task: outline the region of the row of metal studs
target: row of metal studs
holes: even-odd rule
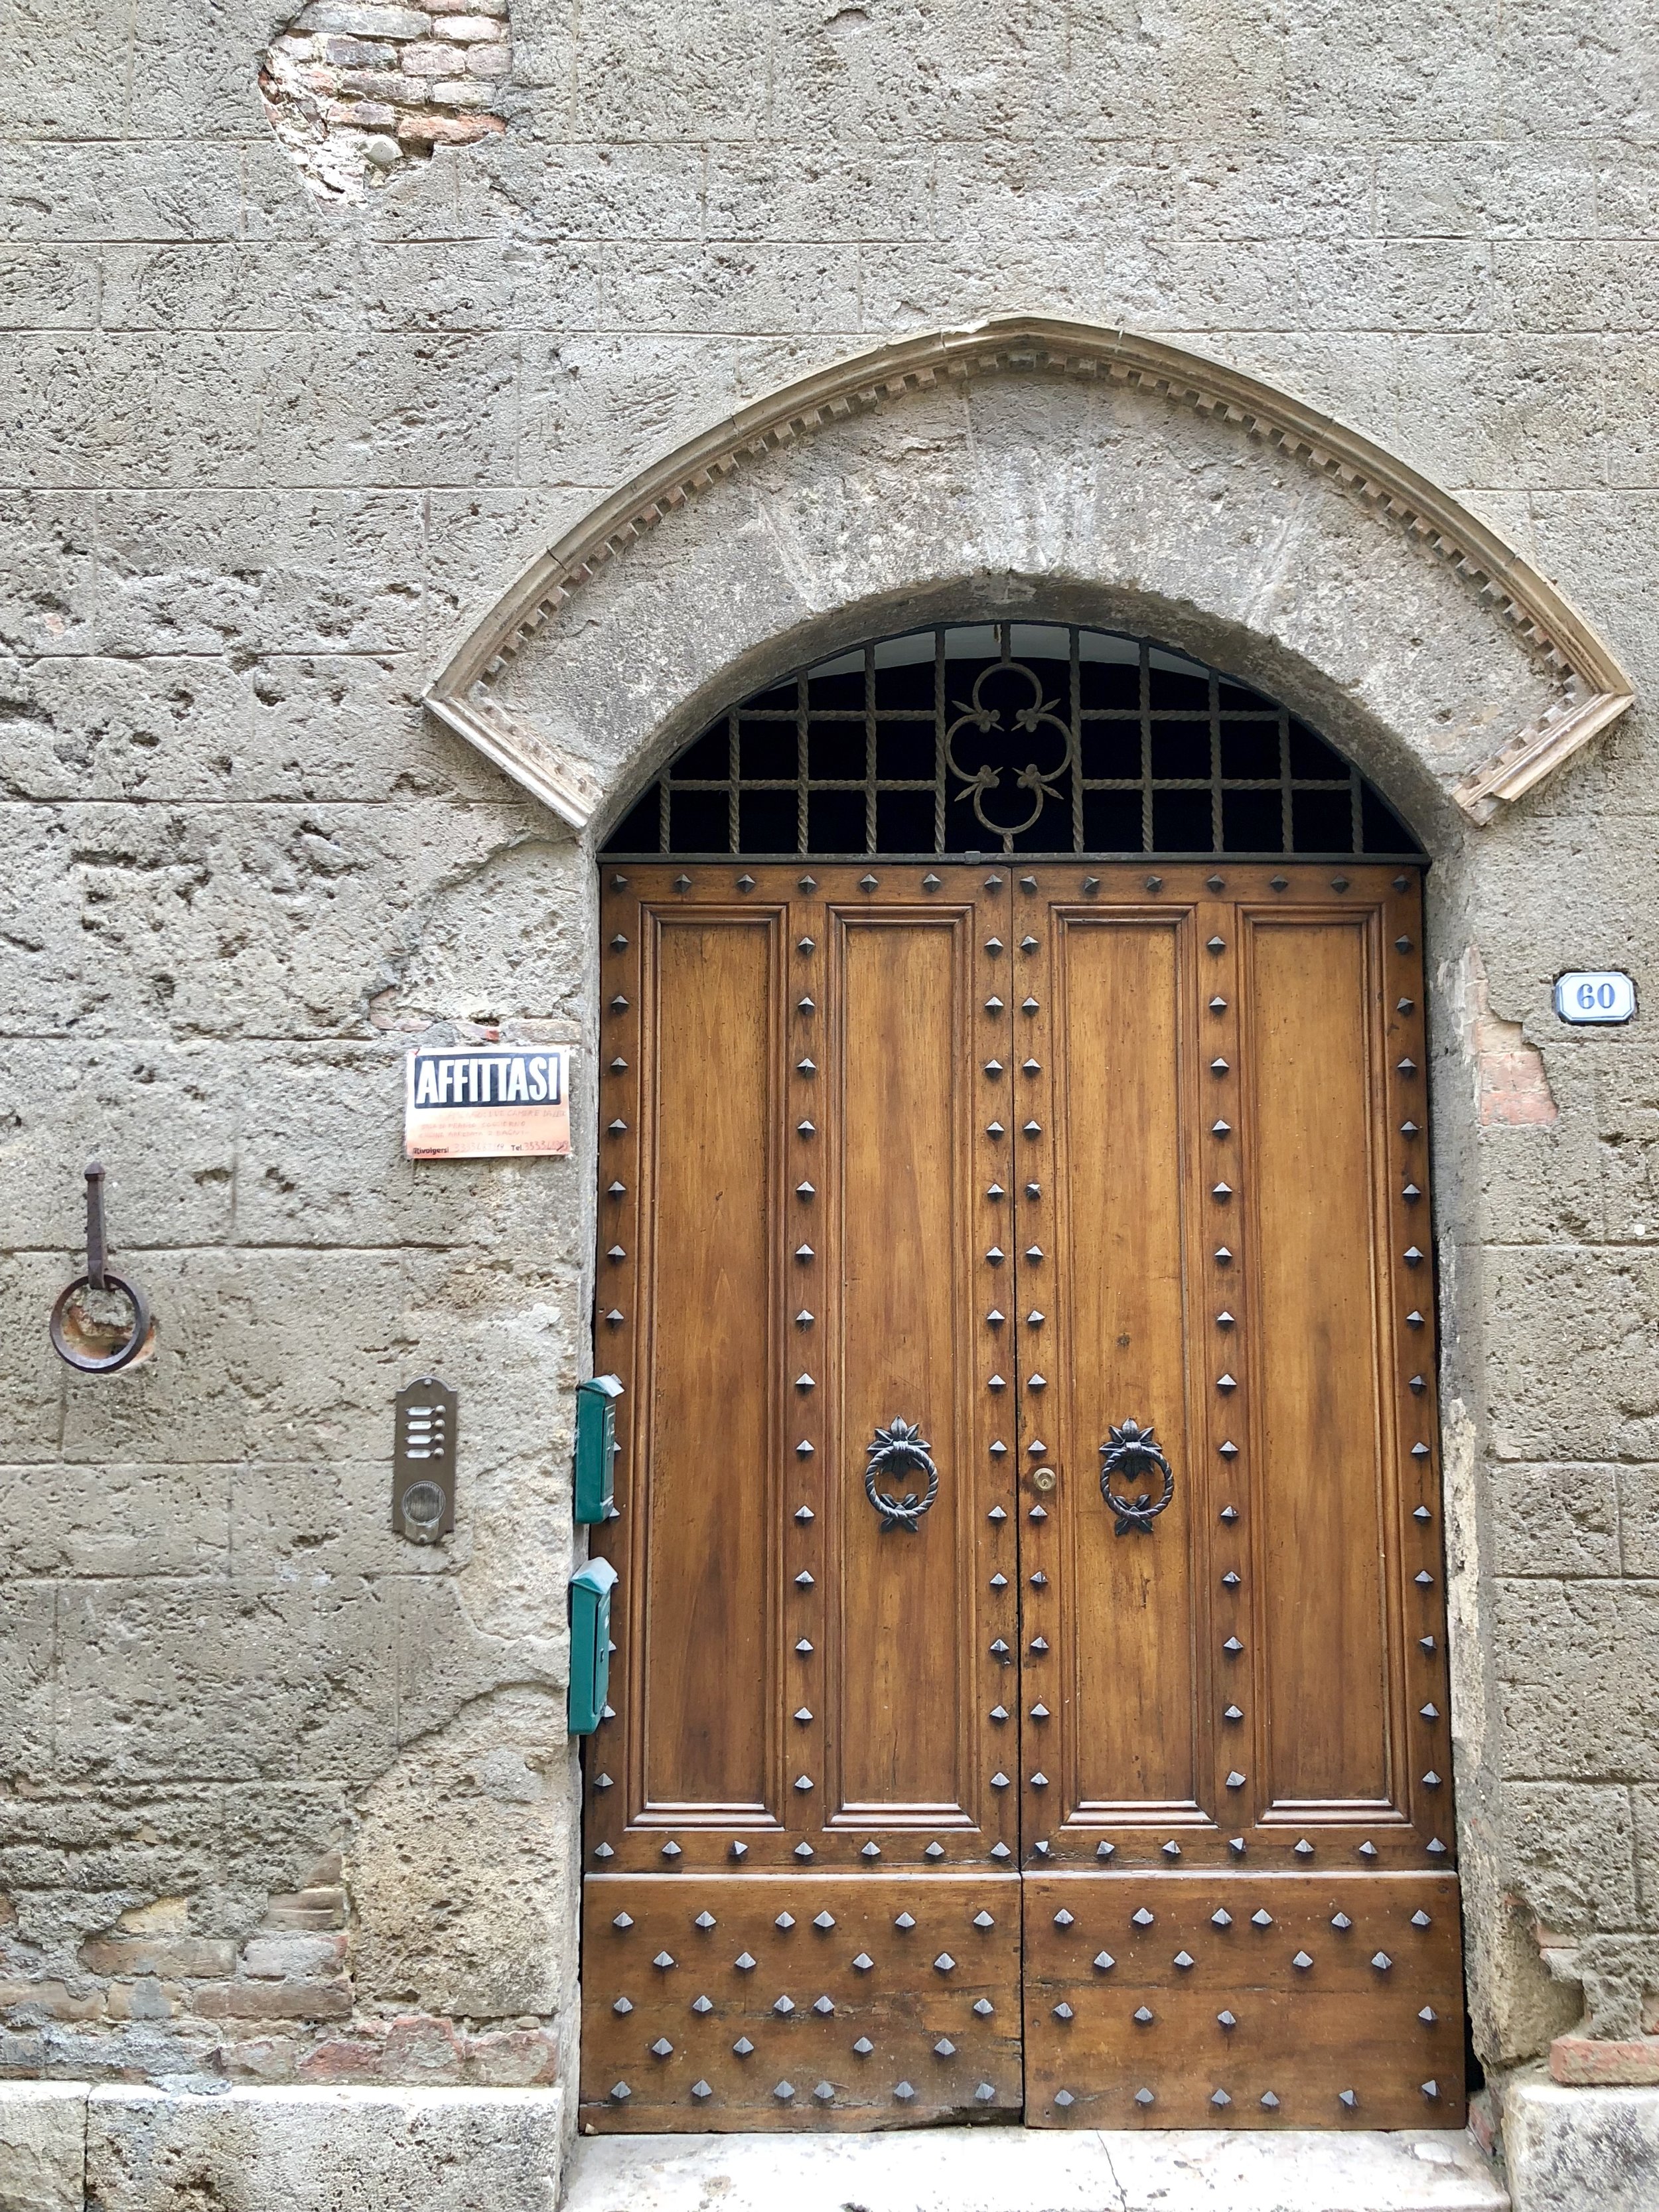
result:
[[[1358,2093],[1349,2087],[1337,2093],[1336,2100],[1345,2112],[1352,2112],[1359,2108]],[[1235,2100],[1224,2087],[1217,2087],[1208,2099],[1211,2105],[1219,2110],[1228,2108]],[[1144,2109],[1156,2103],[1156,2094],[1143,2085],[1133,2093],[1133,2103]],[[1063,2088],[1054,2094],[1052,2102],[1065,2113],[1078,2101],[1073,2093]],[[1419,2085],[1421,2094],[1429,2103],[1437,2102],[1441,2094],[1437,2079],[1429,2079]],[[1271,2113],[1279,2111],[1282,2100],[1270,2089],[1259,2099],[1260,2106]]]
[[[821,2080],[811,2094],[816,2101],[825,2106],[834,2102],[840,2091],[827,2080]],[[781,2104],[790,2104],[799,2093],[786,2078],[776,2084],[771,2094]],[[907,2105],[915,2099],[917,2091],[908,2081],[900,2081],[892,2090],[894,2100]],[[611,2101],[620,2106],[629,2100],[633,2093],[627,2081],[618,2081],[608,2093]],[[703,2079],[691,2085],[689,2095],[701,2104],[714,2094],[710,2084]],[[996,2093],[994,2084],[981,2081],[974,2091],[975,2101],[988,2105],[995,2100]],[[741,2057],[750,2053],[733,2045]]]
[[[611,1243],[604,1249],[606,1265],[618,1269],[627,1265],[629,1255],[621,1239],[628,1212],[629,1188],[622,1176],[635,1153],[634,1136],[625,1118],[617,1111],[606,1115],[602,1104],[601,1117],[613,1164],[603,1194],[611,1211]],[[608,999],[605,1010],[614,1025],[635,1011],[625,992],[615,989]],[[631,967],[637,963],[638,953],[624,932],[612,933],[605,949],[614,962],[632,951]],[[629,1317],[619,1304],[612,1303],[603,1315],[606,1328],[614,1334],[625,1329]],[[603,1072],[602,1081],[627,1074],[626,1055],[614,1053]],[[613,1777],[602,1769],[592,1776],[591,1789],[599,1796],[614,1788]],[[603,1838],[592,1849],[592,1856],[602,1863],[614,1856],[614,1847]],[[600,1712],[601,1730],[616,1721],[615,1706],[607,1701]],[[617,894],[628,889],[628,877],[618,872],[610,878],[611,891]],[[607,1522],[621,1517],[621,1507],[613,1502],[607,1515]],[[618,1421],[628,1421],[631,1416],[625,1401]],[[601,1738],[596,1735],[591,1741],[592,1753],[598,1753]]]
[[[1435,1516],[1423,1492],[1435,1468],[1433,1449],[1426,1437],[1418,1436],[1405,1449],[1418,1474],[1413,1517],[1425,1541],[1425,1554],[1413,1579],[1426,1605],[1436,1607],[1436,1618],[1443,1618],[1443,1609],[1431,1595],[1437,1578],[1425,1561],[1436,1554]],[[1419,1778],[1425,1790],[1439,1790],[1443,1778],[1433,1759],[1443,1714],[1432,1693],[1444,1697],[1443,1658],[1432,1627],[1420,1625],[1417,1643],[1419,1662],[1429,1674],[1430,1688],[1415,1717],[1429,1733],[1431,1762]],[[1410,1022],[1418,1054],[1404,1051],[1391,1071],[1390,1094],[1395,1097],[1421,1082],[1422,1010],[1405,991],[1403,980],[1396,988],[1394,1012],[1400,1019]],[[1399,1195],[1407,1239],[1400,1257],[1403,1269],[1413,1272],[1425,1264],[1425,1255],[1410,1236],[1410,1212],[1422,1199],[1419,1184],[1408,1168]],[[1399,1127],[1408,1154],[1422,1139],[1420,1122],[1408,1109]],[[1421,1307],[1411,1306],[1404,1316],[1407,1331],[1423,1331],[1431,1354],[1433,1340]],[[1407,1389],[1419,1403],[1428,1399],[1429,1377],[1420,1368],[1407,1379]],[[1403,963],[1418,950],[1411,936],[1402,930],[1392,948]],[[1449,1856],[1446,1844],[1437,1834],[1424,1847],[1431,1857]],[[1394,878],[1393,890],[1403,895],[1412,881],[1403,875]],[[1402,1356],[1411,1339],[1401,1340]],[[1407,1273],[1406,1297],[1412,1296]]]

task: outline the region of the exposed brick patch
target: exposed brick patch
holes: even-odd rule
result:
[[[1539,1049],[1526,1040],[1522,1024],[1498,1018],[1491,1010],[1486,975],[1479,951],[1471,945],[1467,954],[1471,1043],[1477,1072],[1480,1119],[1485,1125],[1546,1126],[1555,1123],[1559,1112]]]
[[[511,69],[511,37],[507,0],[422,0],[420,8],[346,0],[313,0],[274,38],[261,63],[259,85],[272,129],[316,196],[334,202],[362,200],[368,190],[428,157],[438,143],[463,145],[505,131],[505,122],[490,110]]]
[[[139,1975],[186,1978],[210,1978],[228,1976],[234,1970],[237,1955],[234,1943],[186,1936],[108,1936],[88,1937],[81,1946],[80,1958],[89,1972],[99,1976],[118,1977]]]
[[[1550,2046],[1550,2073],[1557,2082],[1571,2086],[1659,2086],[1659,2035],[1614,2041],[1601,2041],[1585,2036],[1569,2035],[1556,2038]]]
[[[412,2014],[358,2025],[352,2033],[320,2044],[298,2061],[295,2078],[306,2082],[370,2081],[392,2083],[507,2087],[541,2086],[558,2079],[559,2041],[556,2029],[544,2024],[473,2031],[451,2020]]]

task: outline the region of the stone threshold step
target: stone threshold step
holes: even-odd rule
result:
[[[1007,2128],[947,2128],[872,2134],[649,2136],[580,2138],[573,2148],[562,2212],[1508,2212],[1510,2198],[1488,2161],[1467,2132],[1057,2132]]]

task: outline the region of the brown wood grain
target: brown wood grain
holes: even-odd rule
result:
[[[1450,1786],[1418,878],[1372,867],[989,864],[647,866],[606,878],[595,1364],[623,1374],[617,1519],[593,1534],[621,1571],[611,1717],[588,1747],[582,2118],[599,2128],[866,2127],[1019,2112],[1037,2125],[1430,2126],[1461,2124],[1462,2008]],[[1100,1445],[1127,1416],[1153,1423],[1176,1472],[1176,1498],[1149,1534],[1117,1534],[1099,1488]],[[863,1492],[866,1446],[896,1414],[920,1423],[940,1470],[939,1496],[915,1533],[881,1527]],[[891,1923],[954,1911],[971,1894],[997,1931],[976,1953],[994,2014],[959,2034],[962,1990]],[[636,1957],[685,1954],[698,1910],[758,1961],[693,1992]],[[832,1899],[836,1943],[856,1925],[870,1970],[797,1936]],[[805,1960],[824,1984],[781,2014],[762,1982]],[[611,1924],[619,1882],[635,1925],[665,1932],[637,1956]],[[841,2050],[849,2007],[870,2026],[870,2054]]]
[[[1046,1664],[1024,1637],[1026,1711],[1047,1692],[1057,1748],[1029,1756],[1027,1815],[1046,1834],[1070,1824],[1201,1820],[1194,1686],[1195,1513],[1188,1380],[1188,1277],[1193,1239],[1194,1016],[1190,911],[1126,916],[1053,906],[1030,927],[1048,941],[1026,958],[1033,996],[1054,995],[1048,1042],[1048,1192],[1018,1241],[1048,1244],[1043,1261],[1021,1264],[1023,1433],[1028,1462],[1037,1438],[1059,1477],[1048,1521],[1024,1527],[1027,1632],[1049,1620],[1054,1655]],[[1101,1488],[1102,1447],[1127,1418],[1152,1428],[1178,1474],[1175,1496],[1149,1534],[1121,1539]],[[1159,1491],[1158,1477],[1142,1474],[1116,1484],[1131,1498]],[[1031,1789],[1029,1773],[1054,1769],[1046,1794]]]
[[[658,2132],[763,2128],[901,2127],[954,2119],[1017,2118],[1020,2108],[1020,1893],[1018,1875],[801,1875],[589,1878],[584,1898],[585,2008],[581,2094],[583,2121],[603,2129]]]
[[[1246,927],[1244,993],[1246,1215],[1253,1246],[1255,1385],[1260,1458],[1255,1552],[1265,1634],[1261,1662],[1262,1804],[1390,1806],[1389,1644],[1383,1583],[1390,1487],[1376,1311],[1380,1017],[1376,912],[1358,908],[1349,913],[1252,915]]]
[[[641,1737],[644,1808],[777,1810],[779,1782],[768,1752],[775,1724],[775,1639],[767,1632],[777,1601],[779,1388],[770,1231],[777,1205],[772,1164],[777,1122],[774,1034],[779,1018],[780,916],[678,915],[652,915],[657,964],[647,1004],[656,1017],[641,1105],[653,1154],[644,1202],[651,1207],[647,1388],[641,1395],[647,1475],[635,1502],[644,1625],[629,1685],[629,1718]]]
[[[836,1483],[829,1510],[836,1539],[834,1646],[826,1705],[835,1714],[838,1814],[856,1820],[905,1814],[971,1820],[975,1627],[981,1612],[975,1573],[974,1429],[975,1336],[969,1314],[975,1203],[970,1105],[987,1082],[969,1064],[972,908],[949,915],[886,908],[833,912],[831,989],[839,1016],[832,1096],[839,1255]],[[939,1471],[939,1497],[913,1532],[884,1527],[863,1490],[867,1445],[897,1417],[921,1429]],[[914,1470],[884,1480],[884,1494],[905,1495],[926,1486]]]
[[[594,1538],[623,1573],[612,1708],[589,1753],[588,1866],[597,1871],[730,1868],[994,1864],[1018,1842],[1018,1790],[997,1787],[1018,1721],[994,1644],[1017,1640],[1013,1454],[992,1448],[1012,1418],[1014,1345],[988,1319],[998,1286],[1012,1279],[1012,1193],[990,1195],[1008,1146],[1006,878],[987,868],[682,868],[634,866],[606,885],[598,1361],[625,1367],[616,1520]],[[868,1445],[897,1416],[920,1425],[939,1468],[939,1498],[915,1530],[884,1526],[864,1490]]]
[[[1458,1902],[1455,1877],[1431,1875],[1148,1874],[1027,1875],[1024,1887],[1027,2124],[1054,2125],[1430,2127],[1462,2125],[1463,2045]]]

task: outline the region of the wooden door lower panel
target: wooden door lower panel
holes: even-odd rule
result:
[[[1428,2128],[1462,2126],[1466,2114],[1459,1890],[1455,1875],[1256,1875],[1212,1871],[1192,1875],[1147,1873],[1026,1875],[1024,1886],[1026,2124],[1100,2128]]]
[[[978,2120],[1018,2121],[1021,2112],[1021,1896],[1018,1875],[698,1875],[588,1876],[584,1893],[582,2120],[607,2132],[872,2129]]]

